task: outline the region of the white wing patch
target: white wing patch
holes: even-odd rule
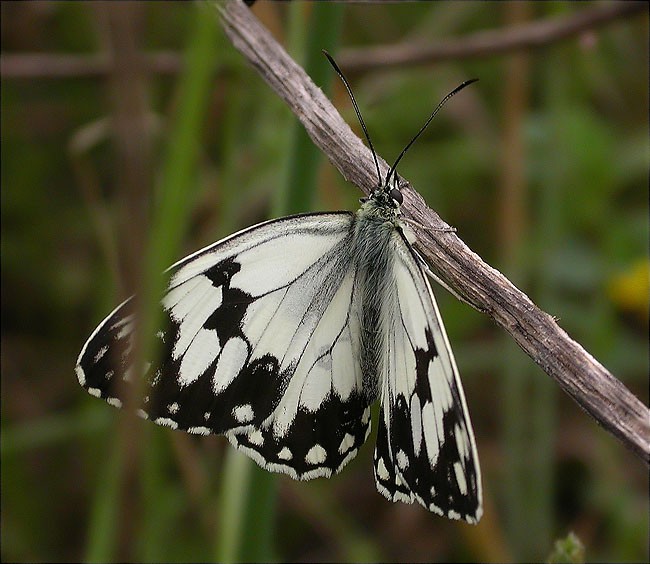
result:
[[[212,378],[212,390],[217,396],[226,390],[232,383],[245,366],[249,357],[248,342],[242,338],[238,337],[232,337],[226,343],[221,353],[217,358],[216,365]]]

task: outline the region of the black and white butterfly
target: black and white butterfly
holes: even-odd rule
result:
[[[378,490],[391,501],[417,502],[434,513],[476,524],[482,513],[480,472],[474,438],[458,371],[421,258],[411,246],[412,234],[400,215],[402,196],[395,171],[398,162],[446,100],[471,81],[466,82],[445,97],[390,170],[383,183],[375,155],[380,182],[356,213],[343,212],[302,214],[268,221],[238,232],[179,261],[168,270],[171,280],[161,301],[164,323],[158,333],[163,354],[143,371],[135,371],[130,358],[136,324],[133,298],[120,305],[100,324],[83,347],[75,369],[80,383],[89,393],[119,407],[136,378],[144,378],[139,415],[158,424],[196,434],[224,434],[232,444],[264,468],[304,480],[338,473],[356,454],[370,433],[372,403],[381,401],[373,470]],[[350,93],[349,85],[332,59],[328,57]],[[352,96],[353,103],[372,149],[367,132]]]

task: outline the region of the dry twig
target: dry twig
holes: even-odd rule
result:
[[[417,246],[451,288],[475,308],[489,315],[512,336],[522,349],[586,411],[648,464],[650,464],[650,412],[628,389],[560,328],[552,317],[538,308],[531,300],[500,273],[485,263],[453,233],[444,230],[447,226],[407,182],[404,188],[404,214],[428,228],[417,231],[418,241]],[[218,4],[224,29],[234,45],[246,58],[299,119],[314,142],[345,177],[368,193],[376,182],[376,173],[370,151],[352,131],[322,92],[290,57],[243,3],[233,0],[225,4]],[[383,175],[388,169],[387,163],[380,158]]]
[[[87,54],[82,55],[59,53],[5,53],[0,56],[0,76],[5,79],[61,78],[103,76],[112,72],[112,62],[105,53]],[[182,68],[182,57],[179,53],[171,51],[160,51],[142,55],[142,61],[143,69],[149,73],[164,74],[177,74]]]
[[[365,48],[350,49],[340,52],[339,63],[349,74],[380,68],[411,66],[421,64],[429,64],[447,60],[457,60],[473,58],[481,58],[526,49],[538,48],[552,44],[619,19],[633,15],[647,9],[647,2],[615,2],[580,11],[566,18],[550,18],[511,28],[479,32],[453,40],[449,39],[435,43],[411,42],[402,44]]]
[[[648,3],[627,1],[613,3],[584,10],[562,19],[554,18],[538,21],[512,29],[481,32],[452,40],[443,40],[433,44],[413,43],[343,50],[337,58],[340,65],[350,74],[386,67],[428,64],[442,61],[484,57],[546,46],[640,12]],[[0,77],[5,78],[56,78],[101,76],[111,72],[111,61],[103,54],[27,53],[3,53],[0,57]],[[182,70],[183,63],[181,54],[171,51],[159,51],[143,55],[143,65],[148,72],[159,74],[176,74]]]

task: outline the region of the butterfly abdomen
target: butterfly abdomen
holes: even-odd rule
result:
[[[393,210],[387,210],[370,199],[362,207],[357,214],[355,223],[354,242],[357,278],[356,283],[357,298],[360,302],[358,310],[360,314],[360,346],[361,356],[360,360],[363,378],[363,393],[370,404],[378,398],[380,386],[379,375],[383,373],[382,363],[386,361],[386,333],[392,322],[386,318],[386,312],[395,311],[391,304],[395,298],[395,289],[396,285],[393,272],[394,255],[392,239],[396,234],[397,220]]]

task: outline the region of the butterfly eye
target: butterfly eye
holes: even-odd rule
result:
[[[403,204],[403,197],[401,191],[397,188],[395,187],[390,190],[390,195],[393,200],[399,205]]]

